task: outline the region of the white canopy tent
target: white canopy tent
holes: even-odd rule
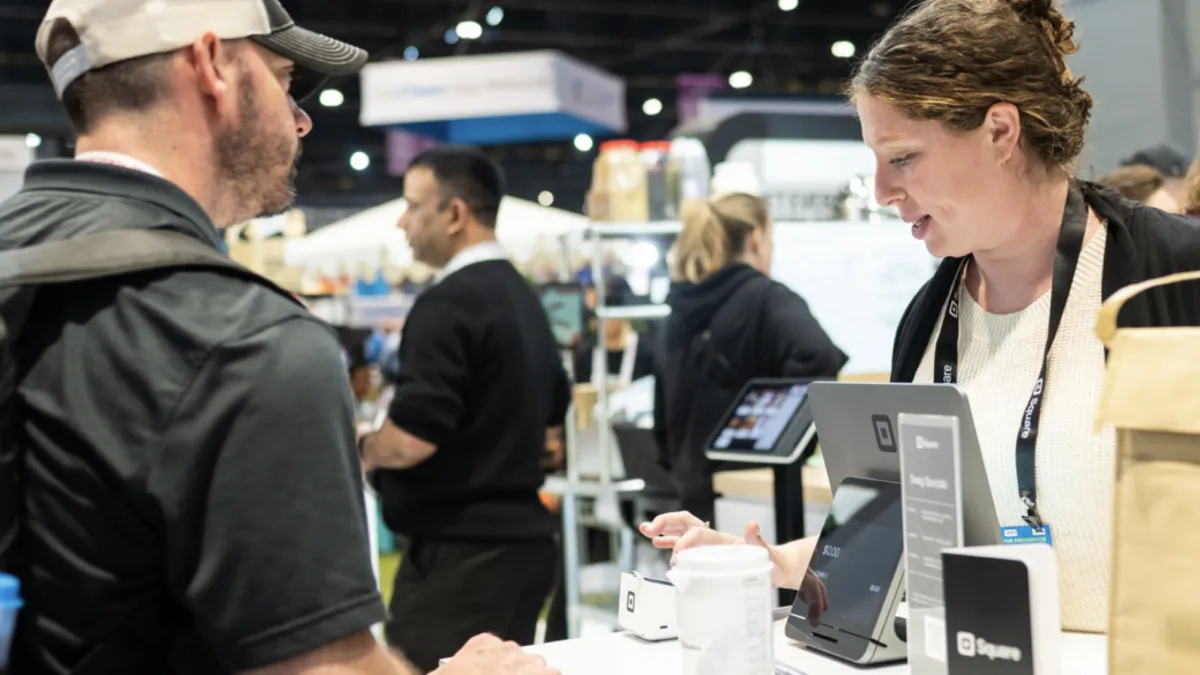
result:
[[[405,200],[399,199],[372,208],[318,230],[302,238],[288,240],[285,246],[285,259],[289,266],[324,269],[332,272],[348,266],[352,269],[364,264],[374,266],[381,264],[385,251],[389,265],[405,269],[413,264],[412,251],[398,223],[406,208]],[[498,216],[497,236],[517,263],[527,263],[553,239],[574,232],[582,233],[589,221],[584,216],[511,197],[504,197]]]

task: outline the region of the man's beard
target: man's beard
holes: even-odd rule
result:
[[[234,223],[256,218],[282,214],[293,206],[295,198],[295,184],[301,152],[298,140],[294,148],[288,135],[264,124],[250,78],[241,81],[241,114],[237,126],[218,137],[216,145],[216,166],[222,190],[228,197],[228,206],[236,216]]]

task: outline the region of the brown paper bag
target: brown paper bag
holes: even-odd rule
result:
[[[1153,287],[1200,279],[1200,271],[1149,281],[1123,289],[1103,304],[1095,331],[1110,350],[1105,386],[1097,417],[1097,425],[1113,424],[1118,434],[1109,650],[1109,672],[1113,675],[1200,675],[1200,328],[1157,328],[1117,329],[1116,320],[1122,305],[1132,297]]]

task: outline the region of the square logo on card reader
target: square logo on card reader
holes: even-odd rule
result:
[[[893,453],[897,452],[895,436],[890,418],[885,415],[875,415],[872,418],[877,445],[882,452],[889,452]]]

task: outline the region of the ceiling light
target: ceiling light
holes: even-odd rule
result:
[[[574,145],[577,150],[581,152],[589,152],[594,146],[594,142],[591,136],[584,134],[578,134],[574,139]]]
[[[470,40],[474,40],[480,38],[483,32],[481,25],[477,22],[473,21],[463,21],[458,24],[455,30],[458,36],[463,39]]]
[[[792,11],[796,9],[799,4],[799,0],[778,0],[778,6],[780,10],[785,11]]]
[[[504,11],[501,7],[496,6],[491,8],[486,15],[486,23],[490,26],[496,26],[500,24],[505,16]]]
[[[833,43],[831,50],[832,54],[837,58],[848,59],[853,57],[856,53],[856,45],[852,42],[843,40]]]
[[[342,106],[346,99],[341,91],[337,89],[326,89],[321,92],[319,98],[319,102],[323,107],[330,108],[336,108]]]
[[[370,166],[371,162],[369,155],[366,152],[358,151],[353,153],[350,159],[351,168],[359,172],[364,171]]]
[[[29,133],[26,137],[26,144],[28,148],[33,149],[39,148],[42,144],[42,140],[41,136],[35,133]]]
[[[663,104],[658,98],[650,98],[645,101],[643,105],[643,112],[649,116],[654,116],[660,114],[663,109]]]
[[[405,59],[410,61],[417,60],[420,54],[419,49],[415,46],[409,46],[404,50],[403,55]]]
[[[551,192],[547,191],[543,191],[539,193],[537,200],[539,204],[545,207],[550,207],[554,202],[554,196]]]
[[[452,45],[456,44],[459,40],[459,35],[454,28],[452,28],[447,30],[444,36],[444,40],[446,44]]]
[[[753,83],[753,77],[748,71],[738,71],[731,74],[729,78],[729,83],[732,88],[739,89],[749,88]]]

